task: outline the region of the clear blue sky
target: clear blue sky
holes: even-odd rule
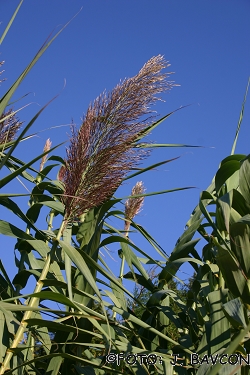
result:
[[[250,74],[250,48],[249,44],[250,26],[250,0],[150,0],[52,0],[25,0],[14,23],[1,48],[0,59],[6,61],[4,67],[7,80],[0,88],[3,94],[23,70],[51,32],[56,31],[83,7],[83,9],[46,52],[18,90],[17,98],[31,91],[30,95],[16,105],[21,106],[32,102],[29,107],[20,112],[20,119],[26,122],[48,101],[59,92],[59,97],[50,105],[36,122],[32,132],[68,123],[73,119],[78,124],[89,103],[105,89],[110,90],[123,78],[134,76],[150,57],[161,54],[171,63],[170,71],[176,72],[171,78],[181,85],[163,96],[165,103],[158,103],[155,108],[161,116],[183,105],[192,104],[172,116],[150,135],[150,139],[160,143],[179,143],[205,146],[199,149],[175,149],[163,148],[152,152],[151,157],[144,162],[145,166],[180,155],[181,159],[141,176],[148,192],[195,185],[196,189],[147,198],[142,212],[136,220],[144,226],[169,254],[172,250],[198,200],[200,192],[208,186],[221,160],[230,153],[248,78]],[[41,133],[35,141],[29,141],[20,147],[18,155],[27,161],[42,150],[46,139],[50,137],[54,145],[67,139],[68,127],[61,127]],[[250,146],[250,98],[248,98],[241,132],[236,152],[249,154]],[[15,0],[0,0],[0,33],[3,31],[19,1]],[[12,248],[8,250],[8,259],[5,247],[9,243],[1,236],[1,257],[11,265]],[[129,195],[134,182],[125,184],[119,192],[120,196]],[[12,192],[25,192],[21,185],[13,184]],[[139,238],[135,238],[139,246],[146,246]],[[66,86],[62,91],[65,78]],[[64,153],[62,145],[60,155]],[[8,214],[8,219],[14,222]],[[146,251],[151,251],[147,246]]]

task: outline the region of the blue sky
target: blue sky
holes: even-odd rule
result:
[[[46,109],[36,122],[31,133],[56,126],[70,124],[72,119],[79,125],[89,103],[105,89],[110,90],[123,78],[135,75],[146,61],[153,56],[161,54],[172,64],[168,70],[176,73],[170,77],[179,85],[163,96],[164,102],[159,103],[153,108],[162,116],[182,106],[192,104],[174,114],[150,135],[150,139],[159,143],[176,143],[204,146],[200,148],[163,148],[154,151],[142,166],[147,166],[159,161],[181,156],[178,160],[141,176],[148,192],[194,185],[195,189],[147,198],[143,210],[137,219],[163,247],[166,252],[170,254],[203,190],[209,185],[222,159],[230,154],[243,98],[250,73],[249,22],[250,0],[159,0],[155,1],[141,0],[90,0],[25,0],[1,48],[0,60],[5,60],[4,69],[7,80],[0,88],[3,94],[26,66],[51,32],[56,32],[82,8],[80,12],[40,59],[19,89],[16,98],[30,92],[28,97],[17,103],[16,108],[32,103],[20,113],[20,119],[27,123],[38,110],[55,95],[60,93],[59,97]],[[66,140],[70,127],[66,126],[39,133],[36,139],[25,143],[17,150],[17,155],[27,161],[42,151],[46,139],[50,137],[54,145]],[[250,103],[248,98],[236,153],[249,154],[249,141]],[[3,31],[19,1],[0,0],[0,33]],[[1,256],[8,270],[12,263],[4,248],[15,242],[7,241],[1,235]],[[128,195],[136,180],[125,184],[119,191],[120,196]],[[11,192],[25,192],[22,186],[14,183]],[[140,243],[140,237],[134,237],[135,241],[147,251],[151,251],[145,243]],[[58,153],[64,156],[64,145]],[[187,273],[191,274],[191,270],[186,268]],[[111,254],[117,260],[116,253]]]

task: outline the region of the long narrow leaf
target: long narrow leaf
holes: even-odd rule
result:
[[[179,343],[167,336],[158,330],[152,327],[148,324],[129,313],[128,312],[116,307],[112,306],[110,308],[114,311],[121,315],[125,319],[131,321],[136,324],[143,328],[148,330],[157,335],[158,335],[167,341],[175,345],[179,346]],[[182,351],[183,350],[187,353],[192,354],[192,351],[186,348],[182,347]]]
[[[158,167],[159,166],[167,163],[178,159],[180,157],[175,157],[177,158],[174,158],[157,163],[150,166],[142,169],[137,172],[134,173],[124,178],[123,181],[127,180],[134,177],[146,172],[150,170],[152,170]]]
[[[45,42],[44,44],[39,50],[28,66],[25,69],[19,77],[6,93],[2,98],[0,102],[0,115],[3,113],[9,101],[16,90],[17,88],[25,77],[43,54],[51,44],[59,35],[69,24],[79,13],[81,10],[80,8],[80,11],[67,23],[57,32],[55,36],[50,39],[50,40]]]
[[[31,165],[42,158],[44,156],[48,154],[48,153],[61,146],[64,143],[62,143],[45,152],[41,154],[23,166],[18,169],[14,172],[8,175],[2,179],[0,181],[0,189],[22,173],[24,171]]]
[[[15,11],[10,20],[2,35],[0,39],[0,45],[1,45],[6,35],[14,20],[23,2],[23,0],[21,0]]]
[[[7,208],[12,211],[15,215],[21,219],[29,226],[42,236],[43,236],[43,234],[39,229],[34,226],[33,222],[31,222],[27,216],[23,213],[19,207],[15,202],[8,198],[11,195],[7,194],[5,198],[4,195],[0,194],[0,205],[1,205]],[[17,195],[12,195],[15,196]]]
[[[173,192],[178,191],[190,189],[196,188],[194,187],[185,187],[183,188],[178,188],[167,190],[166,190],[155,192],[148,193],[135,195],[131,196],[126,196],[118,199],[122,200],[132,198],[136,198],[150,196],[164,194]]]
[[[5,163],[9,158],[12,154],[15,149],[23,138],[23,137],[39,116],[43,111],[58,95],[53,98],[44,106],[41,109],[32,119],[23,130],[14,143],[8,152],[2,160],[0,164],[0,171],[5,164]]]
[[[243,101],[242,106],[238,123],[236,131],[235,137],[232,148],[231,153],[232,156],[234,154],[237,142],[239,133],[241,126],[242,120],[243,118],[245,105],[247,97],[250,81],[250,77],[249,77],[247,85],[246,90]]]
[[[199,148],[203,146],[194,145],[178,144],[166,144],[148,143],[140,143],[135,146],[137,148],[151,148],[168,147],[183,147],[187,148],[190,147],[195,148]]]
[[[234,353],[239,345],[242,341],[245,336],[249,333],[250,327],[250,322],[247,327],[239,333],[235,339],[231,341],[231,342],[227,348],[220,354],[226,354],[228,358],[230,355],[230,354]],[[220,369],[222,365],[223,367],[223,361],[217,361],[215,365],[214,366],[210,366],[210,368],[206,375],[217,375]],[[234,368],[233,367],[234,373],[236,368]]]
[[[136,142],[143,138],[150,133],[154,129],[169,117],[176,112],[188,106],[188,105],[186,106],[182,106],[179,108],[178,108],[175,110],[164,116],[159,120],[150,125],[145,129],[139,133]]]

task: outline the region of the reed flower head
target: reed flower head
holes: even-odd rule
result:
[[[125,203],[125,226],[123,230],[128,231],[130,226],[130,222],[141,210],[143,205],[144,199],[144,197],[140,197],[132,198],[134,196],[141,195],[145,193],[145,188],[142,181],[139,182],[138,181],[134,187],[133,187],[131,195],[132,197],[128,199]]]
[[[163,56],[159,55],[150,59],[142,68],[136,76],[126,79],[118,84],[111,92],[103,92],[89,107],[79,130],[72,124],[72,134],[64,168],[59,172],[60,180],[65,184],[65,192],[62,198],[65,205],[65,220],[70,221],[92,208],[100,204],[113,195],[128,171],[148,154],[140,148],[134,147],[139,134],[152,122],[152,118],[150,106],[158,99],[156,95],[170,89],[174,84],[166,79],[171,73],[162,73],[162,69],[170,65],[164,60]]]
[[[46,141],[43,151],[44,152],[49,151],[51,149],[52,141],[51,143],[50,139],[49,137]],[[39,171],[41,172],[43,170],[44,164],[45,164],[47,160],[48,154],[47,154],[43,156],[40,164],[40,168]]]
[[[4,113],[0,116],[0,145],[10,142],[13,140],[17,132],[22,124],[17,118],[15,114],[16,113],[13,113],[12,109],[10,109]]]

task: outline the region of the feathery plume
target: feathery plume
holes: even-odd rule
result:
[[[46,141],[43,151],[44,152],[49,151],[51,149],[52,141],[51,143],[50,139],[49,137]],[[40,168],[39,171],[41,172],[43,170],[44,164],[45,164],[47,160],[48,154],[47,154],[43,156],[40,164]]]
[[[12,108],[4,113],[0,116],[0,145],[10,142],[13,140],[17,132],[22,124],[23,123],[19,121],[16,116],[12,111]]]
[[[138,138],[138,134],[153,122],[150,107],[158,99],[155,95],[170,89],[174,86],[173,82],[165,80],[171,73],[161,73],[162,69],[171,65],[160,55],[150,59],[142,68],[136,76],[126,79],[118,84],[111,92],[103,92],[89,107],[79,130],[72,124],[72,135],[67,153],[65,167],[59,172],[60,180],[65,184],[65,192],[62,198],[65,205],[65,220],[70,221],[92,208],[100,204],[113,195],[128,171],[147,155],[141,148],[134,148],[134,143]]]
[[[124,229],[127,233],[130,227],[130,221],[141,211],[144,201],[144,197],[138,197],[136,198],[129,198],[125,203],[125,222]],[[146,189],[145,188],[142,181],[136,183],[136,184],[132,189],[131,197],[132,196],[134,196],[144,194]]]

